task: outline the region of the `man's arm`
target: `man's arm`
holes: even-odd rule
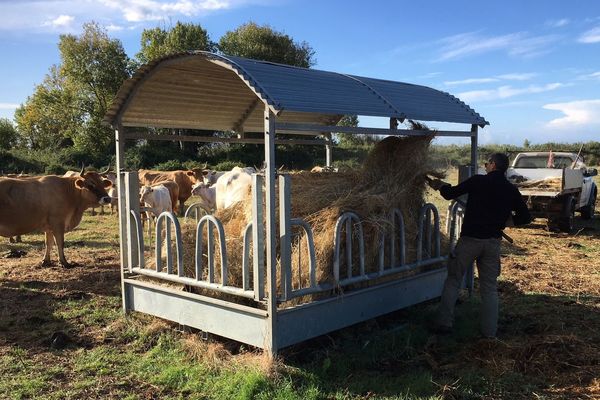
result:
[[[468,193],[472,189],[475,176],[470,178],[469,178],[462,182],[456,186],[453,186],[449,184],[444,185],[439,188],[440,193],[444,199],[449,200],[454,199],[462,195]]]

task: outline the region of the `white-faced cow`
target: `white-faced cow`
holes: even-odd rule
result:
[[[183,214],[184,208],[184,203],[191,197],[193,185],[204,181],[203,169],[194,169],[185,171],[181,170],[175,171],[155,171],[142,169],[138,171],[140,186],[145,185],[149,186],[167,181],[172,181],[177,184],[179,193],[178,196],[180,214]],[[175,203],[172,208],[176,208]]]
[[[227,208],[240,201],[244,200],[247,196],[252,184],[252,174],[256,171],[252,168],[246,168],[234,167],[232,170],[222,175],[213,186],[208,186],[203,183],[196,185],[193,190],[193,194],[200,197],[202,207],[209,212],[216,209],[222,209]]]
[[[118,208],[118,198],[117,181],[117,177],[116,172],[110,171],[110,165],[107,170],[100,173],[103,178],[109,180],[113,185],[107,190],[108,194],[111,199],[110,208],[111,206],[111,214],[113,216],[114,210]],[[104,214],[103,206],[101,206],[100,214]]]
[[[149,222],[149,226],[148,230],[150,235],[152,225],[151,221],[165,211],[173,212],[171,193],[165,184],[159,184],[151,186],[142,186],[140,189],[140,202],[147,208],[146,215]]]
[[[103,179],[97,172],[87,172],[75,177],[46,176],[28,180],[20,179],[0,178],[0,236],[9,237],[28,233],[38,230],[45,232],[46,238],[46,248],[42,264],[44,266],[50,264],[50,254],[54,241],[57,246],[60,262],[63,267],[71,267],[64,256],[64,233],[72,230],[80,223],[84,210],[93,206],[111,203],[105,188],[111,187],[111,182]]]

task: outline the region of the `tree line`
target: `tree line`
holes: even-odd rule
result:
[[[315,64],[315,52],[308,43],[296,41],[289,36],[266,25],[262,26],[249,22],[227,32],[215,43],[202,25],[178,22],[170,28],[158,27],[144,30],[141,34],[139,51],[132,59],[127,55],[120,40],[110,37],[102,26],[94,22],[83,24],[82,34],[66,34],[59,37],[58,47],[60,63],[50,66],[44,79],[14,113],[14,123],[8,119],[0,119],[0,169],[5,172],[61,173],[68,169],[79,168],[83,164],[99,167],[114,163],[114,130],[101,122],[122,83],[140,66],[167,55],[193,50],[201,50],[274,62],[309,68]],[[193,167],[208,162],[211,166],[224,169],[237,165],[261,165],[263,157],[262,145],[162,142],[131,142],[126,146],[126,165],[131,168],[175,169]],[[379,138],[368,135],[335,134],[338,145],[334,150],[334,162],[339,166],[358,166]],[[325,162],[325,150],[317,146],[287,146],[278,148],[278,162],[288,168],[303,169]],[[437,164],[459,165],[468,163],[470,158],[469,146],[432,146],[432,156]],[[482,146],[479,153],[483,158],[492,151],[557,150],[578,151],[580,145],[554,143],[531,145],[527,140],[523,146]],[[585,144],[583,154],[588,156],[588,163],[597,164],[600,160],[600,145],[597,141]],[[212,135],[227,134],[207,131],[180,130],[173,132],[159,131],[188,135]],[[348,116],[339,121],[342,126],[358,126],[357,116]]]

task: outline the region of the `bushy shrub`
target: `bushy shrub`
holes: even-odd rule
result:
[[[19,173],[23,172],[28,173],[38,173],[42,171],[41,165],[40,164],[22,156],[23,155],[13,151],[0,150],[0,173],[4,174],[11,173]]]
[[[245,166],[242,162],[238,161],[234,161],[226,160],[228,161],[223,161],[215,165],[214,169],[220,171],[226,171],[231,170],[236,166],[240,167],[244,167]]]
[[[47,175],[62,175],[68,170],[75,170],[79,171],[81,169],[76,169],[66,168],[65,166],[58,164],[50,164],[45,167],[44,173]]]
[[[153,167],[150,169],[166,171],[181,170],[185,169],[184,165],[181,161],[177,160],[170,160],[157,164]]]

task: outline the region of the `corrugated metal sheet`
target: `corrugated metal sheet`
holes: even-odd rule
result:
[[[468,106],[452,95],[428,87],[317,70],[203,52],[194,52],[170,56],[141,67],[134,76],[123,84],[105,118],[106,122],[116,126],[119,120],[125,126],[147,126],[229,130],[263,131],[263,107],[255,105],[257,100],[270,106],[281,122],[298,122],[333,124],[343,115],[353,114],[371,116],[405,118],[423,121],[436,121],[483,125],[489,123]]]

